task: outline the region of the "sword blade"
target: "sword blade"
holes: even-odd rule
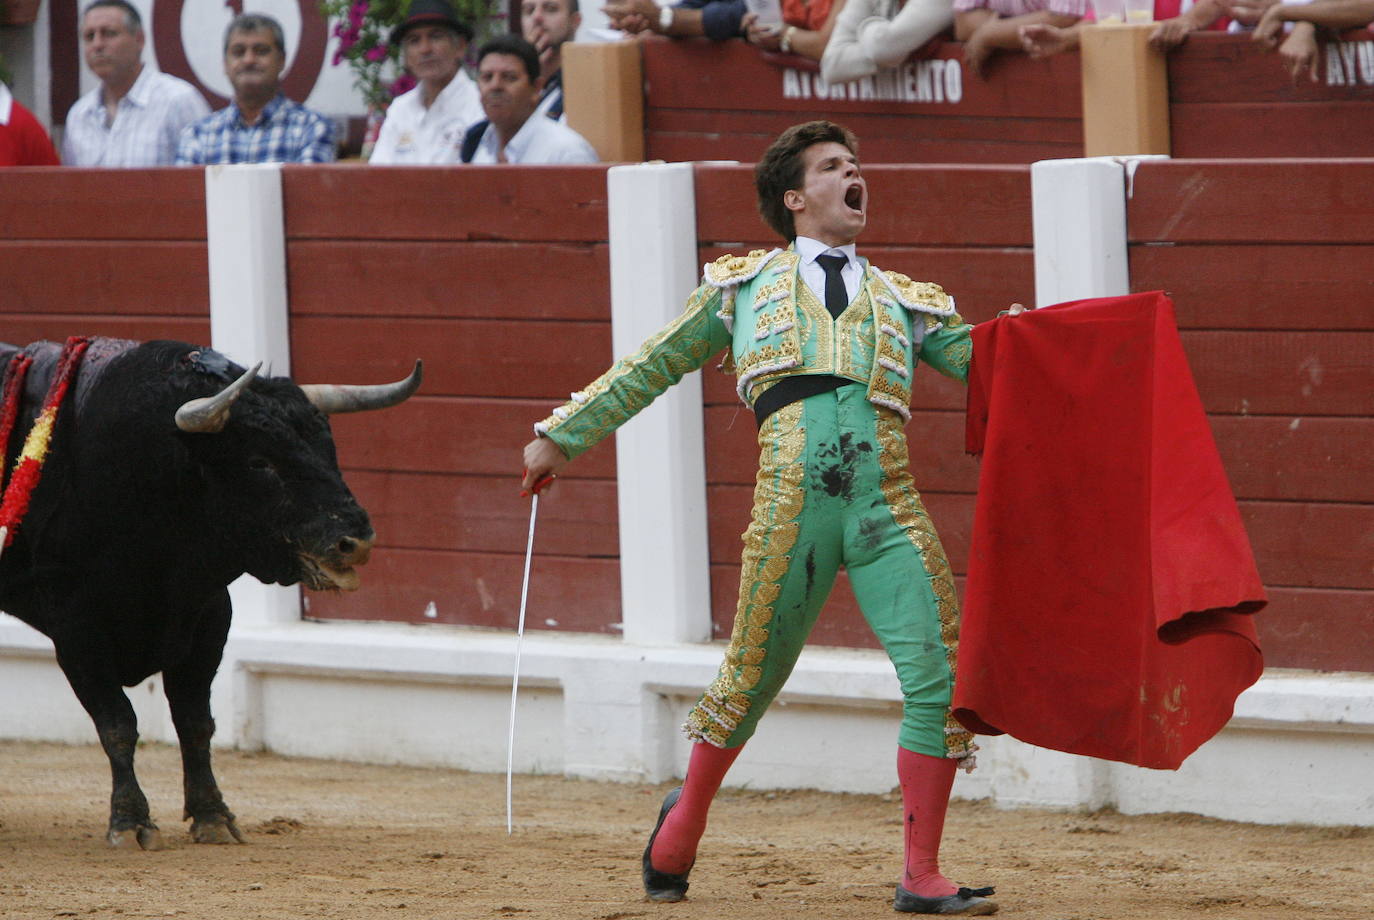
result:
[[[509,720],[507,768],[506,773],[506,811],[508,836],[513,833],[513,798],[512,794],[513,758],[518,690],[522,648],[528,598],[528,590],[539,498],[535,491],[532,496],[529,528],[522,583],[513,674]]]

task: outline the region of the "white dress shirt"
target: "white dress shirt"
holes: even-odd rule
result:
[[[394,100],[388,109],[369,163],[376,165],[414,165],[459,163],[462,140],[468,128],[484,117],[476,84],[468,75],[460,70],[438,95],[427,110],[423,103],[423,85],[419,85]]]
[[[102,84],[78,99],[67,113],[61,158],[65,165],[98,167],[145,167],[174,164],[181,129],[210,114],[210,109],[203,97],[190,83],[170,75],[156,71],[145,63],[132,87],[117,103],[113,121],[108,123],[103,97],[105,90]]]
[[[825,300],[825,269],[815,261],[819,255],[837,255],[846,257],[846,263],[841,270],[841,277],[845,283],[847,302],[852,302],[858,292],[862,273],[861,265],[856,254],[856,245],[852,243],[842,247],[829,247],[814,238],[798,236],[795,241],[795,250],[801,259],[800,270],[801,279],[824,306]]]
[[[506,145],[504,151],[506,162],[514,164],[562,164],[595,163],[599,161],[596,151],[583,137],[566,125],[543,116],[532,114]],[[473,164],[497,164],[498,141],[495,127],[490,125],[483,134],[471,160]]]

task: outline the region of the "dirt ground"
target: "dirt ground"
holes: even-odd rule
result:
[[[504,776],[437,769],[374,766],[229,752],[216,755],[221,784],[249,842],[241,846],[192,846],[180,821],[180,761],[173,747],[152,744],[139,750],[140,775],[169,848],[158,853],[112,851],[103,842],[109,775],[99,748],[0,742],[0,918],[166,917],[289,920],[328,918],[651,920],[748,920],[794,916],[827,920],[894,916],[890,904],[900,858],[898,797],[724,791],[695,869],[688,902],[651,904],[640,897],[639,855],[666,788],[516,776],[516,831],[506,836]],[[1285,920],[1302,917],[1357,920],[1374,919],[1374,833],[1371,829],[1252,826],[1183,815],[1141,817],[996,809],[980,803],[954,803],[946,833],[942,865],[958,882],[997,885],[1002,916],[1039,920]]]

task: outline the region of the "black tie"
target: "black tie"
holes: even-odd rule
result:
[[[848,304],[848,297],[841,271],[848,261],[847,257],[840,255],[819,255],[816,260],[825,271],[825,306],[832,317],[837,318],[843,313]]]

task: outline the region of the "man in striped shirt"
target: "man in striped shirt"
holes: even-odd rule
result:
[[[144,167],[173,164],[182,128],[208,115],[211,109],[197,90],[185,81],[153,69],[142,61],[145,35],[138,10],[125,0],[94,0],[86,9],[82,22],[81,39],[86,63],[101,85],[81,97],[69,110],[66,120],[62,154],[67,166]]]
[[[226,72],[235,94],[229,106],[187,127],[181,135],[176,161],[178,165],[198,165],[293,162],[297,163],[330,162],[336,158],[333,124],[323,116],[288,99],[280,91],[280,79],[285,63],[284,36],[280,24],[268,15],[246,14],[235,17],[226,30],[224,43]]]

